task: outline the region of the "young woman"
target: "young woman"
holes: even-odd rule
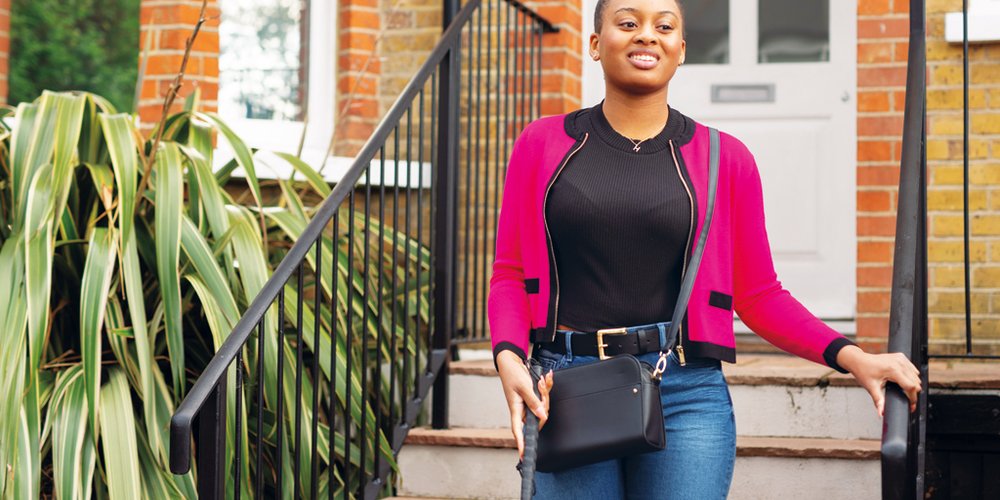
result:
[[[596,361],[596,330],[632,326],[630,335],[617,336],[609,354],[628,352],[655,365],[693,246],[705,218],[708,176],[708,129],[668,105],[668,85],[685,56],[682,7],[676,0],[600,0],[596,9],[589,55],[603,66],[606,90],[603,103],[565,115],[542,118],[526,127],[513,148],[504,189],[488,306],[494,357],[510,410],[512,431],[523,454],[522,426],[526,408],[546,422],[553,370]],[[920,387],[919,372],[902,354],[868,354],[812,315],[780,285],[775,274],[765,230],[760,178],[752,155],[740,141],[723,133],[716,205],[704,255],[680,334],[661,384],[668,448],[554,473],[535,474],[538,498],[723,498],[728,494],[735,458],[735,434],[732,404],[719,361],[735,362],[733,312],[762,337],[786,351],[850,374],[869,392],[880,416],[883,410],[885,383],[892,380],[904,389],[914,409]],[[536,398],[524,360],[531,344],[533,357],[549,371],[537,385],[541,396]]]

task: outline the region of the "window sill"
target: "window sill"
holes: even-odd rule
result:
[[[969,11],[968,24],[969,43],[981,43],[1000,42],[1000,8],[987,8],[985,9],[973,9]],[[963,12],[951,12],[946,14],[945,23],[945,40],[950,43],[963,43]]]

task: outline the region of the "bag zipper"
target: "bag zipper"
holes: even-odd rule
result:
[[[568,154],[561,165],[554,174],[549,183],[544,194],[542,211],[543,221],[546,233],[548,250],[550,254],[550,260],[553,267],[553,273],[555,277],[555,295],[554,312],[551,335],[554,335],[557,328],[558,318],[559,295],[560,291],[559,278],[553,246],[547,218],[546,210],[549,193],[556,180],[571,159],[585,144],[590,134],[586,132],[583,138],[579,145]]]
[[[694,200],[690,188],[681,172],[679,163],[677,159],[675,147],[672,138],[669,142],[671,153],[675,168],[688,196],[690,205],[690,220],[687,241],[685,247],[685,257],[682,262],[682,276],[686,275],[686,270],[695,221],[694,218]],[[678,342],[676,348],[680,365],[682,366],[686,365],[686,359],[683,344],[683,328],[684,324],[682,316],[681,323],[678,328]]]

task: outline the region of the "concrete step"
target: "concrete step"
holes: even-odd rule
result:
[[[741,356],[739,364],[723,364],[733,400],[738,434],[749,436],[776,436],[851,439],[878,439],[881,432],[881,422],[866,391],[857,386],[852,378],[843,376],[829,368],[796,358],[780,355]],[[484,428],[509,428],[509,415],[499,379],[490,360],[451,362],[450,395],[450,424],[455,427]]]
[[[852,376],[839,373],[827,367],[787,355],[756,354],[739,356],[737,364],[722,363],[734,404],[737,432],[744,436],[808,437],[842,439],[879,439],[881,435],[881,421],[867,392],[856,384]],[[484,428],[509,428],[509,415],[498,378],[488,352],[463,351],[463,359],[475,359],[451,363],[450,394],[450,424],[455,427]],[[938,392],[1000,389],[1000,363],[934,360],[930,366],[930,389]]]
[[[879,441],[859,439],[850,440],[795,438],[771,438],[740,436],[737,440],[737,459],[730,499],[746,499],[817,498],[818,492],[836,492],[837,497],[861,499],[879,497],[880,483]],[[500,499],[517,497],[520,485],[520,477],[514,467],[517,462],[516,445],[508,429],[462,429],[436,430],[419,428],[411,431],[399,457],[401,480],[398,491],[399,495],[423,498],[434,497]]]

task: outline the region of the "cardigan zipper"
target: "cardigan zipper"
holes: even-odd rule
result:
[[[676,151],[672,138],[669,142],[671,150],[671,154],[676,170],[688,196],[690,205],[690,219],[688,235],[684,253],[689,253],[695,222],[694,217],[694,200],[690,188],[681,172],[679,163],[676,156]],[[686,365],[686,359],[683,344],[683,316],[681,316],[681,324],[678,328],[678,342],[676,347],[680,364],[682,366]],[[686,271],[688,260],[686,255],[682,262],[682,276],[686,276]]]
[[[563,162],[554,174],[549,183],[544,194],[542,212],[543,222],[546,232],[547,242],[550,258],[551,265],[553,266],[553,274],[555,278],[555,289],[554,314],[551,327],[552,328],[551,335],[554,336],[558,322],[558,312],[560,288],[559,282],[559,278],[553,246],[546,213],[548,196],[551,189],[558,177],[571,159],[585,144],[590,134],[586,132],[583,138],[579,145],[566,156]]]

